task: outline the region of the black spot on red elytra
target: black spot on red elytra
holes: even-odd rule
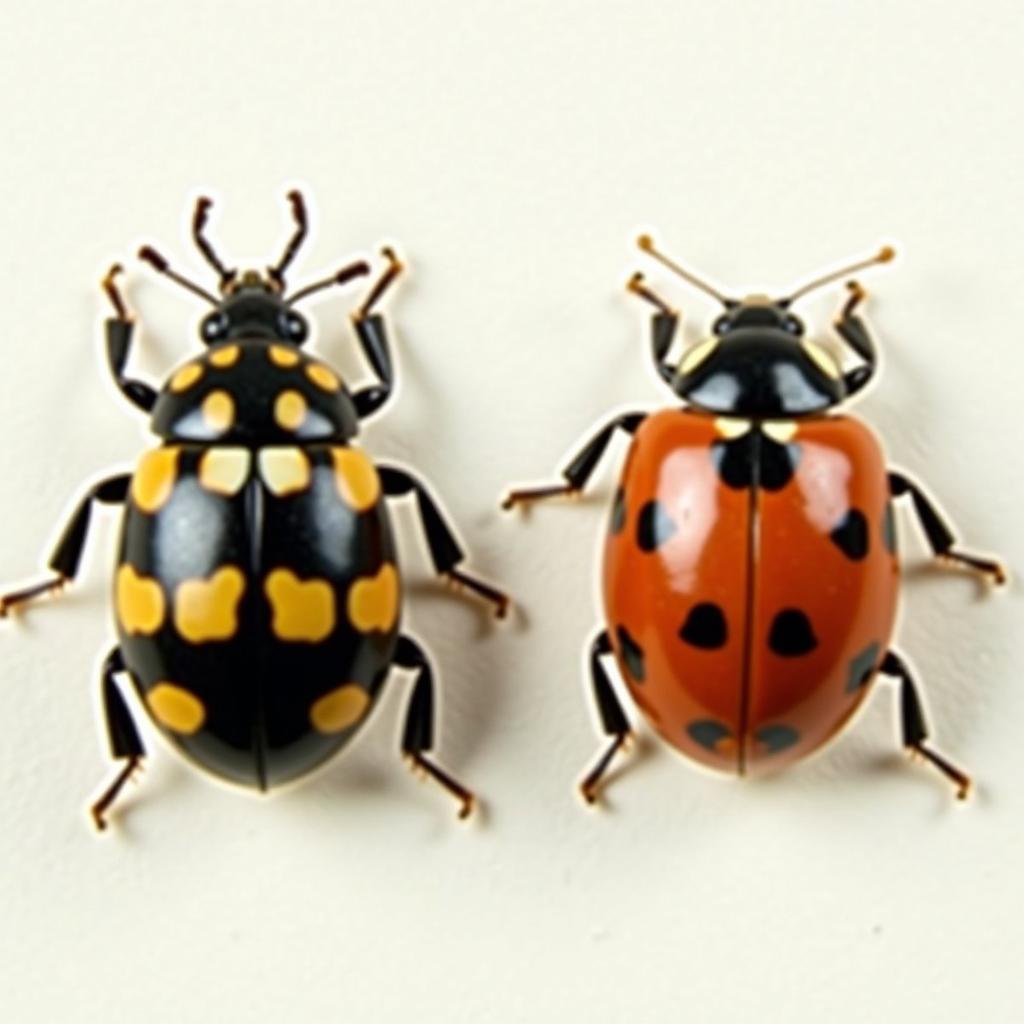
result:
[[[840,523],[830,534],[830,538],[849,559],[856,561],[862,560],[868,554],[870,532],[868,522],[863,512],[854,508],[850,508]]]
[[[619,486],[616,491],[613,500],[611,512],[609,529],[611,534],[615,535],[621,532],[625,524],[626,518],[626,508],[625,493],[623,488]]]
[[[721,741],[732,737],[732,730],[722,722],[712,719],[702,719],[693,721],[687,725],[686,731],[690,738],[703,747],[711,751],[718,752],[718,745]]]
[[[679,632],[680,639],[693,646],[708,650],[714,650],[724,646],[728,638],[728,630],[725,616],[720,606],[710,602],[704,602],[693,606]]]
[[[809,619],[805,613],[797,609],[784,609],[777,614],[772,623],[768,640],[770,649],[776,654],[782,657],[796,657],[808,654],[818,646],[818,642]]]
[[[850,663],[846,688],[846,693],[851,693],[867,684],[874,672],[878,663],[881,652],[881,646],[876,642],[872,642],[853,658]]]
[[[645,665],[643,652],[640,646],[624,626],[619,625],[616,629],[617,638],[619,642],[622,658],[631,677],[638,682],[643,682],[645,678]]]
[[[760,727],[755,733],[755,740],[766,748],[768,754],[775,754],[796,744],[799,740],[799,732],[794,728],[784,724],[773,724]]]
[[[656,500],[652,500],[645,503],[640,511],[637,522],[636,538],[638,546],[645,552],[652,552],[674,535],[677,529],[676,525],[662,503]]]
[[[769,437],[757,426],[737,438],[714,442],[711,448],[711,458],[722,482],[728,487],[738,490],[748,488],[755,484],[768,491],[777,491],[786,486],[793,477],[801,456],[801,446],[794,443],[782,444]]]
[[[893,555],[897,554],[898,544],[897,533],[893,506],[891,502],[887,502],[883,513],[882,532],[883,542],[886,549],[889,553]]]

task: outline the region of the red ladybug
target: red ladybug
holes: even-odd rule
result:
[[[827,350],[810,339],[790,306],[811,289],[894,256],[891,250],[811,282],[785,298],[728,299],[669,260],[644,236],[639,247],[724,304],[709,338],[685,351],[677,367],[665,362],[678,325],[678,314],[634,275],[628,288],[658,308],[652,323],[652,350],[660,375],[686,406],[657,412],[621,414],[605,425],[564,470],[565,484],[512,491],[503,507],[582,490],[617,428],[634,435],[620,483],[614,495],[604,559],[603,592],[607,625],[591,643],[590,666],[596,704],[610,744],[580,785],[585,799],[594,802],[601,778],[632,731],[601,660],[612,653],[629,692],[659,734],[681,752],[709,767],[742,775],[772,771],[806,756],[834,737],[859,707],[878,672],[899,680],[903,746],[934,764],[965,798],[971,779],[925,743],[928,731],[911,671],[890,645],[897,608],[899,572],[892,499],[909,496],[934,555],[1003,583],[1006,575],[999,563],[957,550],[954,535],[923,490],[904,474],[888,470],[880,444],[866,425],[835,410],[868,383],[876,368],[876,346],[855,310],[866,294],[856,282],[834,326],[859,359],[855,367],[844,370]]]

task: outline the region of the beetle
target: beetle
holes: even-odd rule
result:
[[[636,272],[628,289],[655,307],[651,328],[652,353],[659,376],[684,404],[652,413],[626,412],[606,423],[563,470],[563,483],[510,491],[502,507],[582,492],[616,431],[632,436],[621,479],[613,497],[603,561],[603,603],[607,622],[588,647],[591,683],[602,730],[610,739],[579,787],[591,804],[616,754],[628,745],[632,728],[604,664],[611,654],[632,699],[665,742],[704,766],[741,776],[768,773],[813,753],[835,736],[863,702],[877,674],[899,681],[903,747],[931,763],[952,781],[960,798],[968,796],[970,777],[927,743],[928,728],[918,690],[905,659],[889,645],[897,609],[899,573],[893,500],[909,497],[934,556],[1002,584],[1007,577],[1000,563],[959,550],[952,530],[921,486],[904,473],[888,469],[880,444],[869,427],[839,409],[867,385],[877,369],[876,345],[856,310],[867,294],[855,280],[833,326],[857,359],[849,369],[807,333],[791,306],[813,289],[893,258],[892,248],[811,282],[783,297],[728,298],[660,252],[648,235],[639,238],[639,248],[723,305],[708,337],[684,350],[677,366],[668,360],[680,317]]]
[[[87,488],[49,560],[50,578],[0,597],[0,615],[62,588],[77,576],[95,506],[123,505],[113,594],[118,643],[102,663],[102,705],[111,753],[121,768],[90,809],[97,828],[106,828],[109,807],[147,754],[117,676],[127,676],[157,729],[192,763],[224,780],[261,791],[304,777],[344,748],[366,720],[393,665],[415,673],[400,748],[415,770],[432,778],[457,799],[460,817],[469,816],[474,794],[428,757],[434,738],[434,687],[432,666],[419,642],[401,630],[401,581],[386,500],[413,495],[437,575],[491,603],[500,618],[506,612],[508,597],[460,569],[464,553],[424,482],[396,465],[375,464],[354,443],[361,421],[384,406],[396,381],[385,321],[375,308],[404,267],[392,248],[383,248],[384,267],[351,320],[376,382],[351,392],[328,364],[302,351],[310,326],[295,304],[314,293],[369,275],[370,264],[353,260],[329,277],[287,294],[286,272],[309,230],[302,194],[287,194],[295,228],[280,260],[263,271],[228,268],[204,234],[211,200],[199,197],[192,222],[193,241],[218,276],[218,296],[179,274],[150,245],[139,249],[139,258],[213,307],[199,327],[206,352],[178,367],[160,391],[126,373],[135,325],[114,279],[123,269],[115,263],[102,283],[115,313],[105,324],[108,366],[121,393],[150,419],[160,443],[143,455],[133,473],[117,473]]]

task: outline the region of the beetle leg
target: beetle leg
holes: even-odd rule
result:
[[[651,328],[652,353],[657,371],[665,382],[671,384],[676,374],[675,367],[664,361],[672,345],[679,324],[679,313],[646,285],[644,276],[640,271],[633,274],[627,284],[627,289],[655,307],[657,311],[652,317]]]
[[[868,296],[866,291],[857,281],[849,281],[847,285],[849,296],[834,324],[836,331],[861,359],[863,363],[844,373],[843,377],[848,395],[852,395],[862,390],[873,377],[877,366],[877,348],[865,324],[854,312],[857,307]]]
[[[889,472],[890,493],[896,498],[909,495],[912,500],[915,512],[934,555],[942,561],[962,565],[985,576],[997,585],[1006,584],[1008,577],[1005,567],[997,561],[958,550],[955,546],[956,538],[951,528],[943,519],[932,501],[920,486],[902,473]]]
[[[633,434],[646,417],[647,413],[628,413],[617,416],[599,430],[565,468],[562,474],[567,483],[512,490],[506,495],[500,507],[508,511],[516,505],[554,496],[571,495],[582,492],[605,451],[616,429],[621,429],[629,434]]]
[[[632,735],[629,722],[612,686],[611,681],[600,659],[612,653],[612,648],[607,630],[602,630],[593,640],[590,650],[590,670],[595,700],[604,732],[613,738],[610,743],[580,784],[580,791],[585,800],[592,804],[597,801],[600,783],[616,754],[625,747]]]
[[[403,270],[404,266],[392,249],[385,247],[382,252],[389,264],[373,287],[360,307],[353,315],[353,322],[363,351],[380,383],[359,390],[353,396],[358,415],[362,419],[377,411],[389,398],[395,384],[394,369],[389,347],[385,320],[381,315],[372,311],[387,290]]]
[[[58,575],[47,580],[23,588],[5,595],[0,595],[0,618],[5,618],[11,610],[22,604],[27,603],[47,594],[59,592],[65,585],[67,581],[63,576]]]
[[[97,830],[104,831],[107,826],[106,814],[127,781],[141,767],[145,750],[126,703],[114,680],[114,676],[125,671],[123,659],[119,648],[113,648],[103,665],[102,699],[109,746],[113,759],[126,761],[118,774],[101,795],[91,806],[91,815]]]
[[[881,663],[878,671],[900,681],[900,702],[903,744],[906,749],[922,756],[954,783],[957,788],[957,798],[963,800],[969,795],[971,784],[970,777],[940,754],[928,747],[924,742],[928,736],[928,729],[922,705],[909,669],[899,655],[890,650]]]
[[[134,323],[129,314],[125,303],[115,283],[115,278],[122,270],[121,264],[114,264],[100,284],[114,308],[115,316],[106,320],[105,326],[108,366],[121,393],[138,408],[146,412],[152,411],[158,393],[148,384],[125,376],[124,370],[129,356],[134,328]]]
[[[494,605],[496,617],[503,618],[507,613],[510,602],[508,596],[495,588],[456,568],[464,559],[464,553],[426,487],[404,470],[388,466],[378,466],[384,492],[387,497],[399,497],[414,493],[416,498],[417,506],[433,564],[437,573],[455,584],[460,584]]]
[[[666,301],[662,299],[645,284],[645,278],[643,272],[637,272],[632,275],[627,283],[627,290],[637,295],[655,307],[663,314],[676,315],[674,311]]]
[[[358,417],[364,419],[380,409],[391,395],[395,381],[394,369],[388,342],[386,322],[380,314],[373,314],[368,316],[355,318],[354,325],[363,351],[380,382],[363,388],[352,394]]]
[[[429,662],[422,648],[408,636],[399,637],[393,664],[417,672],[412,695],[409,702],[402,740],[402,751],[413,769],[425,773],[459,801],[458,817],[463,820],[471,814],[475,801],[474,795],[452,776],[425,756],[434,747],[434,698],[433,673]]]
[[[52,591],[58,590],[77,575],[89,528],[93,501],[105,504],[120,504],[126,500],[131,480],[130,474],[120,474],[103,480],[92,486],[81,500],[65,528],[49,561],[49,567],[57,575],[46,581],[0,597],[0,618],[5,617],[11,609]]]
[[[389,263],[377,281],[371,288],[364,301],[355,314],[357,320],[368,317],[386,292],[405,268],[403,264],[392,248],[385,246],[380,252]]]

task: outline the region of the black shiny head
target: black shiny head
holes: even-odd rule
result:
[[[210,303],[215,309],[202,320],[200,327],[201,338],[208,345],[248,339],[268,339],[300,346],[310,334],[307,320],[293,309],[296,302],[321,289],[369,273],[369,265],[363,261],[352,262],[329,278],[286,295],[285,272],[306,236],[308,227],[305,205],[300,192],[292,191],[288,195],[295,227],[280,259],[263,272],[255,270],[239,271],[224,264],[205,235],[205,225],[212,203],[207,197],[199,197],[193,217],[193,238],[201,253],[218,275],[219,297],[172,270],[165,258],[148,245],[140,249],[139,256],[159,272]]]
[[[884,248],[876,256],[806,284],[785,298],[775,299],[765,295],[753,295],[741,300],[726,297],[656,251],[649,238],[641,238],[639,247],[721,302],[725,311],[713,322],[711,337],[687,349],[669,383],[677,395],[696,408],[718,415],[749,419],[796,418],[825,411],[842,403],[849,393],[848,382],[836,357],[821,345],[805,336],[805,324],[789,310],[792,303],[811,289],[875,263],[887,262],[893,257],[892,249]]]
[[[678,395],[696,407],[718,414],[746,418],[789,418],[821,412],[842,402],[847,393],[838,362],[822,347],[804,337],[804,324],[789,312],[786,302],[753,297],[729,305],[726,312],[715,321],[712,337],[686,351],[671,385]]]
[[[207,344],[250,338],[268,338],[300,345],[307,339],[309,331],[307,320],[291,308],[288,302],[283,298],[275,281],[254,271],[248,271],[229,284],[216,310],[203,319],[200,329],[202,339]]]

